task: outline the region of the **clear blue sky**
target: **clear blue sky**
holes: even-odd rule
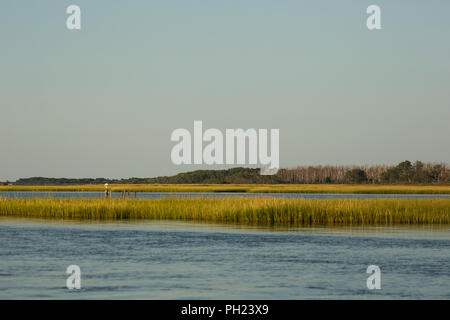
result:
[[[150,177],[207,167],[175,166],[170,162],[170,133],[177,128],[192,128],[194,120],[203,120],[204,126],[210,128],[280,128],[280,165],[287,166],[314,164],[393,164],[406,159],[450,162],[450,1],[343,1],[257,0],[97,1],[1,0],[0,9],[0,180],[34,176],[61,177]],[[366,7],[377,3],[382,9],[382,31],[369,31],[366,27]],[[66,30],[66,7],[71,4],[80,5],[82,12],[82,31]]]

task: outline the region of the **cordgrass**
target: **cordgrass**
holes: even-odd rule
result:
[[[450,224],[450,199],[312,199],[285,199],[263,198],[246,198],[241,197],[216,199],[208,198],[196,198],[188,199],[180,198],[158,199],[56,199],[52,198],[20,199],[10,199],[0,198],[0,217],[18,217],[64,219],[121,220],[147,219],[160,220],[171,220],[259,225],[288,225],[293,226],[316,225],[383,225],[406,224],[416,225],[439,224]]]
[[[195,184],[155,184],[125,185],[111,184],[108,189],[114,192],[182,192],[214,192],[212,193],[227,192],[256,193],[334,193],[357,194],[450,194],[450,185],[375,185],[363,184],[359,185],[337,184],[302,184],[298,185],[292,184]],[[105,191],[104,185],[80,185],[78,186],[0,186],[0,191],[42,191],[46,192],[57,191]]]

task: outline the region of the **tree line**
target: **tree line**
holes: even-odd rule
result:
[[[355,184],[450,184],[450,168],[444,163],[424,163],[420,161],[413,163],[409,161],[404,161],[395,166],[380,165],[368,166],[300,166],[296,168],[286,169],[281,169],[277,174],[284,183],[313,184],[333,183],[342,184],[346,183]]]
[[[224,170],[200,170],[178,174],[173,176],[167,176],[152,178],[130,178],[126,179],[86,178],[77,179],[36,177],[19,179],[12,185],[81,185],[110,183],[111,184],[197,184],[201,183],[208,184],[450,184],[450,169],[445,163],[429,163],[404,161],[395,166],[378,165],[370,166],[299,166],[295,168],[288,168],[280,169],[276,175],[268,176],[260,175],[260,169],[248,168],[235,168]]]

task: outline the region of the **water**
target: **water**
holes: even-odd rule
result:
[[[450,194],[342,194],[320,193],[313,194],[309,193],[241,193],[227,192],[215,193],[175,192],[136,192],[136,199],[154,199],[175,197],[182,198],[207,197],[209,198],[232,197],[264,197],[287,198],[331,199],[339,198],[344,199],[362,199],[389,198],[412,199],[430,199],[437,198],[450,199]],[[104,198],[104,192],[74,192],[58,191],[52,192],[12,191],[0,191],[0,197],[9,198],[96,198]],[[121,198],[121,192],[113,192],[113,198]],[[134,198],[134,193],[131,193],[129,197]]]
[[[113,222],[103,223],[0,218],[0,299],[243,299],[450,299],[450,228],[411,227],[391,228],[376,227],[279,229],[172,222]],[[66,268],[73,263],[81,267],[81,290],[66,289]],[[381,290],[368,290],[366,286],[367,267],[374,264],[381,268]]]

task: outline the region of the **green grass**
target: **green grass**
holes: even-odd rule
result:
[[[125,191],[132,192],[231,192],[254,193],[342,193],[365,194],[450,194],[450,186],[446,185],[367,185],[323,184],[300,184],[302,185],[288,184],[275,185],[269,184],[176,184],[158,184],[128,185],[110,185],[110,190],[117,192]],[[0,186],[0,191],[102,191],[106,190],[103,185],[82,185],[78,186]]]
[[[239,198],[226,198],[216,199],[206,198],[184,199],[179,198],[134,200],[104,199],[10,199],[0,198],[0,216],[12,217],[47,218],[57,219],[130,220],[139,219],[170,220],[261,225],[291,225],[295,226],[308,225],[382,225],[405,224],[423,225],[428,224],[450,224],[450,199],[328,199],[324,200],[312,199]]]

